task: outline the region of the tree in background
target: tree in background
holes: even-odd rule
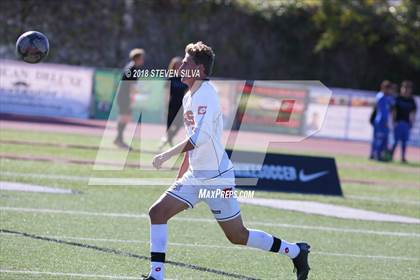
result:
[[[329,1],[322,1],[313,19],[321,33],[314,51],[321,56],[321,69],[322,73],[321,80],[346,87],[373,88],[384,79],[399,81],[405,78],[419,81],[420,73],[420,52],[419,48],[420,44],[420,7],[412,1],[361,0],[353,1],[344,1],[333,0]],[[337,77],[334,73],[340,73],[341,78]],[[390,5],[394,2],[395,6]]]
[[[398,82],[404,79],[412,79],[418,88],[420,84],[420,7],[418,1],[356,0],[349,1],[329,0],[287,0],[281,1],[259,0],[137,0],[97,0],[93,1],[73,0],[62,1],[50,0],[1,0],[0,5],[0,20],[3,24],[0,30],[0,58],[14,58],[14,43],[20,34],[28,30],[39,30],[49,37],[52,50],[47,61],[51,62],[100,67],[120,68],[126,63],[128,50],[137,46],[147,50],[146,67],[165,68],[171,57],[183,54],[185,45],[193,41],[204,40],[216,50],[215,74],[220,77],[243,79],[279,79],[320,80],[328,86],[359,88],[376,90],[380,80],[388,79]]]

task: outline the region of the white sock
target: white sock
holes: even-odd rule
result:
[[[152,258],[150,276],[151,276],[158,280],[164,280],[164,274],[165,270],[164,263],[165,254],[167,249],[167,241],[168,237],[167,230],[167,224],[151,224],[150,229],[150,249]]]
[[[247,243],[247,246],[267,251],[270,251],[271,248],[273,243],[273,236],[263,231],[250,229],[249,231],[249,235]]]
[[[249,235],[247,243],[247,246],[264,250],[265,251],[279,252],[280,253],[288,256],[293,259],[300,253],[300,248],[294,243],[289,243],[285,240],[281,240],[263,231],[250,229],[249,231]]]
[[[283,240],[281,240],[280,250],[280,254],[283,254],[288,256],[293,259],[293,258],[297,257],[300,252],[300,250],[299,246],[296,245],[296,243],[288,243],[287,241]]]
[[[151,276],[155,278],[157,280],[162,280],[164,279],[164,275],[165,271],[164,263],[158,262],[151,262],[151,270],[149,276]]]

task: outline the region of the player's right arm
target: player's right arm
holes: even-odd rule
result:
[[[155,156],[153,160],[153,166],[158,169],[161,168],[162,164],[168,160],[172,157],[188,151],[192,150],[196,147],[191,143],[190,138],[187,138],[181,142],[168,150],[162,153]]]
[[[414,99],[415,98],[411,98],[412,105],[412,109],[409,114],[409,121],[410,127],[413,127],[414,124],[416,119],[417,107],[416,103]]]

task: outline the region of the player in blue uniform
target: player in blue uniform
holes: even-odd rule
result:
[[[389,123],[389,117],[391,112],[391,108],[393,101],[391,94],[391,83],[386,80],[381,83],[381,91],[377,93],[376,100],[376,114],[373,120],[373,126],[374,130],[373,137],[371,155],[371,159],[384,160],[384,154],[388,149]]]
[[[417,108],[414,98],[411,96],[412,90],[412,81],[403,81],[401,86],[400,95],[396,99],[393,108],[394,132],[394,141],[392,149],[392,156],[399,142],[401,142],[401,160],[403,163],[407,162],[406,157],[406,148],[407,142],[409,138],[410,130],[415,120],[415,116]]]

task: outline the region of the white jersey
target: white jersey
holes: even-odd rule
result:
[[[227,155],[221,141],[223,129],[223,116],[221,111],[218,93],[211,83],[207,81],[203,81],[200,87],[191,95],[190,90],[186,93],[183,99],[184,117],[184,123],[190,142],[196,147],[188,152],[189,156],[189,166],[194,175],[198,177],[210,178],[219,176],[225,172],[232,169],[233,165]]]

